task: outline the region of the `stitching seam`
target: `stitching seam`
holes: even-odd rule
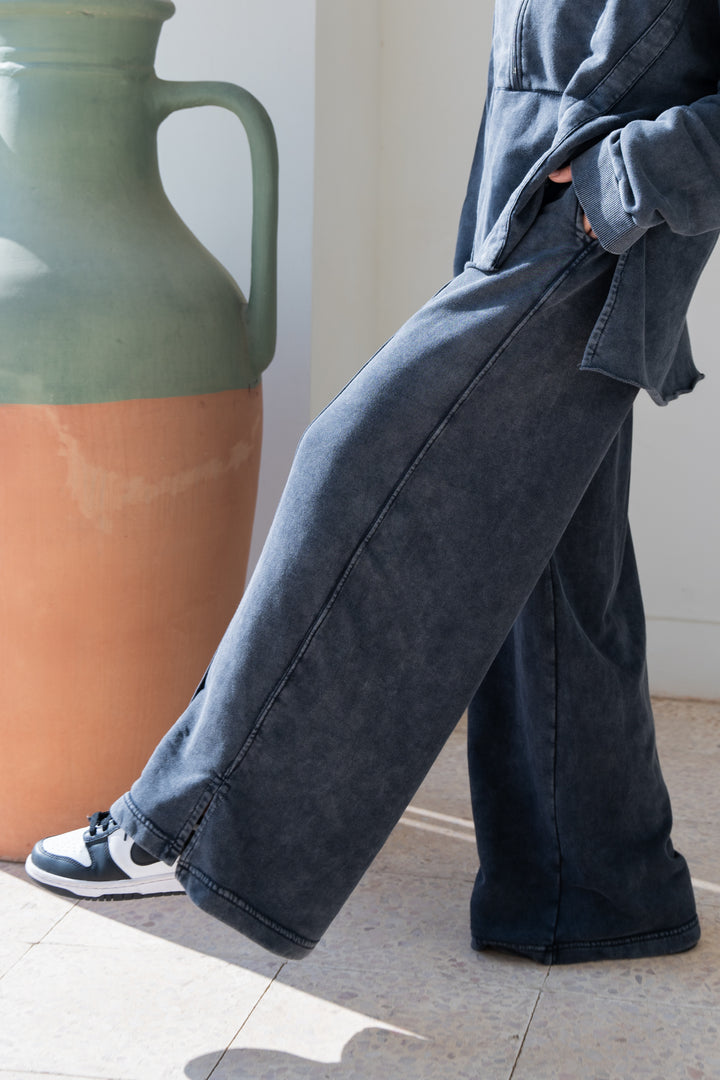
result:
[[[264,915],[233,892],[218,885],[203,872],[192,866],[181,863],[181,869],[190,876],[195,878],[208,889],[229,903],[238,908],[280,936],[307,950],[311,950],[317,945],[317,941],[306,938],[286,928],[269,917]]]
[[[577,942],[564,942],[554,947],[549,945],[532,945],[519,942],[510,942],[482,937],[476,940],[488,947],[495,947],[518,951],[546,952],[551,950],[557,956],[570,950],[618,947],[630,944],[676,937],[686,933],[696,927],[699,921],[696,916],[687,922],[676,928],[668,930],[631,935],[615,938],[601,939]]]
[[[619,257],[612,280],[608,296],[586,347],[585,356],[590,359],[595,357],[617,302],[621,285],[624,275],[630,252],[624,252]]]
[[[558,740],[558,708],[559,688],[557,627],[558,623],[557,608],[557,586],[555,573],[554,560],[550,559],[550,583],[552,602],[553,634],[554,705],[553,716],[553,787],[552,791],[553,821],[555,835],[557,856],[557,891],[555,921],[553,929],[553,951],[556,947],[560,915],[563,878],[563,863],[558,819],[557,800]]]

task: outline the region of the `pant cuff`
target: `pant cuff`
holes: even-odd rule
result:
[[[173,838],[166,834],[145,816],[128,792],[110,808],[112,816],[140,847],[156,858],[170,865],[177,863],[176,875],[190,900],[203,911],[220,920],[269,951],[286,959],[300,959],[308,955],[317,943],[283,926],[255,908],[241,897],[215,882],[199,869],[182,861],[182,851],[189,838]]]
[[[694,947],[700,939],[700,927],[697,915],[688,922],[674,929],[613,939],[537,945],[514,943],[485,939],[473,936],[471,944],[475,951],[496,950],[526,957],[545,965],[566,964],[604,960],[647,958],[684,952]]]

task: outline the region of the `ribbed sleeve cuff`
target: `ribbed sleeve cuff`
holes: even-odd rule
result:
[[[580,154],[572,160],[572,173],[573,185],[578,199],[602,247],[613,253],[620,254],[625,251],[646,232],[645,228],[637,225],[632,217],[624,209],[621,201],[619,187],[612,161],[609,137]]]

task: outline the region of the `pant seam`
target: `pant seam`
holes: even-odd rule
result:
[[[628,943],[636,943],[680,936],[699,924],[697,915],[678,927],[671,929],[624,936],[625,937],[572,942],[560,942],[557,947],[559,952],[569,948],[578,949],[590,949],[601,946],[622,945]]]
[[[366,551],[371,541],[421,463],[457,413],[521,331],[561,285],[576,266],[586,259],[592,247],[588,244],[551,280],[539,298],[519,319],[481,369],[466,386],[429,435],[403,473],[373,521],[351,555],[331,592],[304,636],[298,649],[258,713],[255,723],[237,754],[223,775],[223,779],[228,779],[239,766],[253,744],[266,718],[328,616],[348,579]]]
[[[174,860],[178,859],[191,840],[201,818],[222,786],[221,778],[216,777],[205,789],[194,805],[182,829],[176,836],[172,837],[164,830],[160,829],[151,819],[144,814],[133,798],[131,792],[126,792],[123,797],[123,801],[130,812],[139,823],[162,842],[165,846],[166,857]]]
[[[307,938],[285,927],[270,917],[265,915],[235,893],[219,885],[202,871],[191,865],[181,862],[180,867],[182,872],[196,879],[207,889],[228,903],[237,908],[280,936],[309,951],[315,948],[318,942]]]
[[[618,300],[622,280],[625,272],[627,261],[627,253],[623,253],[619,258],[612,279],[608,296],[586,347],[582,365],[586,366],[585,361],[591,363],[598,351],[610,319]]]
[[[166,844],[170,848],[174,845],[175,841],[171,840],[169,836],[165,831],[160,829],[144,814],[131,796],[130,792],[127,792],[123,795],[122,800],[133,817],[144,827],[155,836]]]
[[[551,606],[553,625],[553,729],[553,774],[552,797],[553,819],[557,857],[557,889],[555,919],[552,938],[554,952],[556,946],[560,917],[563,877],[563,860],[558,816],[557,795],[558,747],[559,712],[558,629],[557,600],[557,585],[554,559],[551,558],[549,565],[549,576],[551,595]]]
[[[517,951],[540,952],[552,952],[555,958],[569,949],[573,950],[618,947],[625,945],[681,936],[698,925],[698,916],[675,928],[613,938],[607,938],[560,942],[553,947],[501,940],[482,937],[476,937],[477,943],[487,946]]]

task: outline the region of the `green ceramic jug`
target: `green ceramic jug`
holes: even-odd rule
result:
[[[260,376],[274,352],[276,304],[277,154],[272,124],[256,98],[233,84],[168,82],[156,78],[153,65],[161,24],[175,9],[164,0],[0,0],[0,461],[0,639],[7,691],[0,714],[0,750],[7,779],[0,793],[0,856],[20,858],[39,835],[72,827],[115,797],[133,779],[153,745],[184,705],[242,592],[256,492],[261,432]],[[156,149],[157,128],[172,111],[204,105],[221,106],[234,112],[246,130],[251,152],[253,204],[251,285],[247,302],[228,272],[194,239],[161,188]],[[108,744],[96,736],[100,727],[117,733]]]

